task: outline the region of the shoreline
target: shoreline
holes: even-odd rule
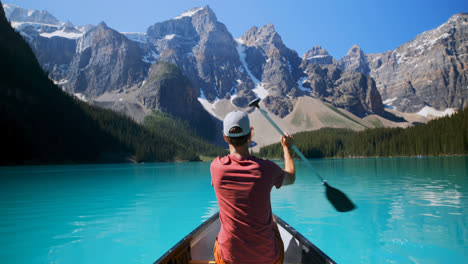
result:
[[[135,164],[158,163],[170,163],[193,162],[208,162],[212,161],[216,157],[212,157],[202,156],[199,160],[195,161],[185,160],[161,161],[153,161],[137,162],[133,159],[128,159],[117,161],[102,160],[100,161],[74,161],[52,162],[28,161],[21,163],[14,163],[0,164],[0,168],[12,167],[31,166],[49,166],[84,165],[101,165],[124,164]],[[365,156],[343,157],[333,157],[311,158],[307,158],[310,160],[317,160],[321,159],[325,160],[330,159],[373,159],[380,158],[384,159],[411,158],[431,158],[458,157],[468,157],[468,154],[452,154],[450,155],[440,155],[434,156],[434,155],[402,156]],[[269,158],[261,157],[259,158],[274,160],[280,160],[283,158],[277,157]],[[302,160],[299,158],[294,158],[294,160]]]

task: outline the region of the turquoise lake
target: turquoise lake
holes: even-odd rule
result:
[[[206,219],[217,211],[217,202],[210,183],[209,162],[196,163],[161,163],[139,164],[40,166],[0,167],[0,262],[8,263],[151,263]],[[310,161],[331,186],[344,191],[358,206],[357,210],[347,213],[336,212],[326,199],[323,186],[302,161],[296,161],[297,180],[295,184],[272,192],[273,211],[339,263],[468,263],[468,157],[426,158],[326,159]]]

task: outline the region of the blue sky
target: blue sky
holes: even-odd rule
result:
[[[268,0],[208,0],[204,1],[194,0],[129,0],[125,1],[109,0],[3,0],[2,3],[10,3],[32,9],[46,10],[62,21],[71,21],[74,25],[97,24],[104,20],[108,26],[122,32],[145,32],[150,25],[172,18],[193,7],[209,5],[215,12],[219,21],[225,24],[234,38],[238,38],[253,26],[259,27],[272,22],[287,46],[297,51],[300,56],[315,45],[320,45],[329,51],[331,55],[338,59],[345,55],[352,45],[357,44],[367,53],[378,53],[393,49],[413,39],[419,34],[445,23],[452,15],[463,12],[468,12],[468,0],[396,0],[390,1],[368,0],[351,1],[341,0],[292,0],[286,1]]]

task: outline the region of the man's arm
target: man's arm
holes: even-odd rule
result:
[[[291,147],[293,140],[291,136],[289,136],[286,132],[285,136],[282,136],[281,140],[281,144],[283,148],[285,166],[284,169],[284,177],[282,185],[284,186],[293,184],[295,181],[295,167],[292,157],[291,159],[290,148]]]

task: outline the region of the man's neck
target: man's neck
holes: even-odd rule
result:
[[[237,147],[234,146],[230,144],[229,147],[230,151],[230,155],[232,155],[236,157],[241,157],[243,158],[251,156],[248,148],[248,144],[245,144],[241,146]]]

